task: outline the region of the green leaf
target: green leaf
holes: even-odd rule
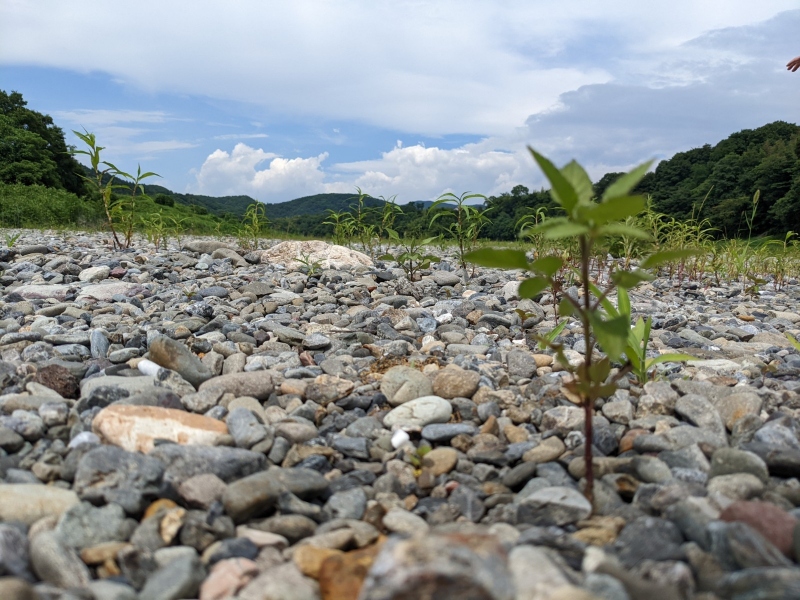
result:
[[[561,258],[554,256],[546,256],[534,261],[530,266],[530,270],[540,273],[548,277],[552,277],[563,265],[563,261]]]
[[[645,201],[643,197],[639,196],[623,196],[607,200],[600,204],[593,205],[584,211],[583,215],[586,219],[594,221],[598,225],[606,224],[612,221],[620,221],[630,216],[634,216],[643,210],[645,206]]]
[[[559,304],[559,315],[566,317],[567,316],[573,316],[576,312],[576,308],[573,304],[568,297],[563,297]]]
[[[800,351],[800,341],[799,341],[791,334],[785,331],[785,335],[787,339],[788,339],[790,343],[796,350]]]
[[[545,157],[529,147],[529,149],[534,159],[542,170],[552,186],[551,191],[551,195],[556,202],[564,208],[567,213],[571,213],[574,208],[578,203],[578,196],[574,188],[565,176]]]
[[[649,281],[655,278],[651,274],[637,269],[634,271],[614,271],[611,276],[612,281],[620,288],[629,289],[635,287],[644,281]]]
[[[578,198],[578,201],[582,203],[591,201],[594,194],[594,190],[591,180],[585,170],[574,160],[561,169],[561,172],[574,189]]]
[[[651,234],[633,226],[621,223],[607,223],[598,228],[598,235],[617,236],[622,236],[649,241],[653,239]]]
[[[680,362],[692,360],[701,360],[696,357],[686,354],[666,354],[647,360],[647,369],[655,365],[667,362]]]
[[[585,225],[577,223],[567,222],[568,223],[558,224],[544,229],[544,237],[551,240],[567,238],[586,234],[589,232],[589,228]]]
[[[680,260],[694,256],[700,253],[700,250],[690,249],[678,249],[674,250],[668,250],[655,253],[644,259],[640,265],[641,268],[653,268],[661,265],[667,263]]]
[[[487,267],[511,269],[528,269],[528,261],[526,257],[525,252],[517,250],[484,248],[468,253],[463,257],[466,261]]]
[[[619,314],[622,316],[626,316],[628,320],[630,320],[631,310],[630,299],[626,289],[622,288],[617,290],[617,302]]]
[[[627,316],[620,316],[606,320],[596,313],[589,313],[589,318],[593,331],[598,342],[611,361],[619,361],[620,357],[625,349],[627,342],[630,325]]]
[[[524,280],[520,285],[519,292],[520,298],[533,298],[549,286],[549,282],[543,277],[534,277]]]
[[[652,160],[636,167],[628,173],[619,178],[607,188],[603,194],[602,199],[604,201],[608,199],[626,195],[638,184],[648,171],[653,162]]]

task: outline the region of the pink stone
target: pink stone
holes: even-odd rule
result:
[[[793,557],[793,533],[797,519],[776,505],[768,502],[754,501],[736,501],[727,507],[720,515],[721,520],[729,522],[743,522],[756,530],[788,557]]]
[[[222,600],[232,597],[254,577],[258,574],[258,567],[254,561],[243,558],[232,558],[219,561],[213,566],[209,575],[202,584],[200,589],[199,600]]]
[[[146,453],[153,449],[155,439],[165,439],[183,445],[213,445],[218,438],[228,433],[227,424],[208,417],[180,410],[152,406],[112,405],[100,411],[93,421],[92,430],[106,442],[132,452],[138,451]]]

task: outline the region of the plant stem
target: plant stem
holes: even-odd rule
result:
[[[584,304],[581,316],[585,342],[584,368],[587,376],[590,372],[594,344],[589,317],[592,308],[590,294],[589,265],[591,245],[591,240],[585,235],[580,237],[581,275],[584,294]],[[586,468],[586,487],[584,493],[589,502],[593,504],[593,494],[594,480],[592,447],[593,431],[593,400],[584,393],[582,395],[585,422],[584,429],[585,436],[584,449],[584,460]]]

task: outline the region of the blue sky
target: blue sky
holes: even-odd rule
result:
[[[162,174],[161,184],[176,191],[216,195],[247,194],[266,202],[278,202],[313,193],[364,191],[404,202],[434,198],[446,191],[499,194],[520,183],[535,188],[544,184],[525,148],[528,143],[560,163],[577,157],[595,177],[722,139],[732,132],[778,120],[800,123],[800,73],[789,74],[783,65],[800,52],[800,11],[795,0],[650,0],[560,0],[452,1],[400,0],[186,1],[4,0],[0,5],[0,89],[21,91],[31,108],[50,114],[65,131],[84,128],[95,133],[109,160],[127,172],[141,167]]]

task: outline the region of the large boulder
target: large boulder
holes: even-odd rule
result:
[[[321,268],[327,268],[340,269],[358,266],[373,266],[373,262],[367,255],[342,246],[329,244],[323,241],[313,240],[311,241],[284,241],[262,252],[261,257],[261,263],[282,264],[290,271],[298,270],[303,264],[299,258],[311,264],[318,263]]]

